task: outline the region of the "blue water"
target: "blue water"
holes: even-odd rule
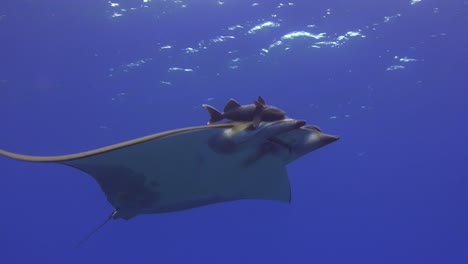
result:
[[[0,263],[361,263],[430,263],[447,264],[468,263],[467,157],[468,75],[468,1],[405,0],[379,1],[362,0],[346,1],[237,1],[231,0],[207,1],[64,1],[54,0],[32,1],[18,0],[0,2],[0,148],[35,155],[57,155],[83,151],[170,129],[205,124],[209,117],[200,104],[207,103],[220,109],[231,96],[245,105],[261,94],[268,103],[285,109],[289,116],[317,125],[325,132],[342,136],[340,141],[303,157],[288,166],[292,188],[292,204],[285,204],[269,201],[240,201],[220,204],[169,214],[139,216],[129,221],[120,220],[109,223],[78,250],[74,245],[113,211],[95,180],[81,172],[60,165],[25,163],[0,157]]]

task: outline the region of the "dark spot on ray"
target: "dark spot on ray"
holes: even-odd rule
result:
[[[155,191],[155,187],[159,185],[155,180],[148,183],[149,187],[145,183],[146,179],[143,173],[137,173],[126,167],[98,165],[87,165],[89,166],[80,165],[80,169],[88,174],[92,175],[108,198],[109,202],[115,207],[124,210],[127,208],[135,209],[136,208],[151,208],[159,199],[159,192]]]

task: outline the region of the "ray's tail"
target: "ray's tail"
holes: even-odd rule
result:
[[[106,224],[111,220],[113,219],[117,212],[117,209],[110,214],[106,220],[94,229],[84,238],[80,241],[79,241],[75,247],[77,248],[84,244],[87,241],[96,233]]]

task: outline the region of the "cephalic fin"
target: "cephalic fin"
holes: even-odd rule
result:
[[[238,102],[231,98],[227,103],[224,108],[224,112],[226,112],[231,111],[241,106]]]
[[[269,138],[266,140],[272,143],[276,144],[288,150],[289,154],[293,153],[292,152],[292,147],[286,143],[280,140],[281,139],[273,138]]]
[[[283,148],[287,149],[289,154],[293,153],[292,152],[292,148],[289,145],[278,139],[274,138],[267,138],[265,143],[260,146],[258,150],[255,154],[248,158],[243,162],[243,166],[247,167],[249,166],[263,157],[269,153],[271,153],[276,145]]]
[[[216,122],[220,121],[224,118],[223,114],[213,107],[209,105],[205,104],[201,105],[207,110],[210,116],[210,121],[209,119],[208,124],[216,123]]]
[[[312,125],[306,125],[308,126],[304,126],[304,128],[315,130],[319,132],[323,132],[322,131],[318,126]]]

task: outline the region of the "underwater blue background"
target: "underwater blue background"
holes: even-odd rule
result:
[[[285,204],[269,201],[240,201],[218,204],[170,214],[139,216],[129,221],[121,220],[110,222],[81,247],[74,245],[104,220],[113,209],[94,180],[80,171],[54,164],[32,164],[0,157],[0,263],[382,263],[468,263],[468,154],[468,111],[467,107],[468,55],[468,1],[405,0],[379,1],[364,0],[296,1],[198,0],[68,1],[50,0],[34,1],[19,0],[0,2],[0,149],[36,155],[57,155],[83,151],[170,129],[205,124],[209,117],[200,104],[207,103],[221,109],[231,96],[245,105],[260,95],[270,104],[280,107],[290,116],[318,126],[326,133],[341,135],[340,141],[305,156],[288,166],[292,188],[292,204]]]

